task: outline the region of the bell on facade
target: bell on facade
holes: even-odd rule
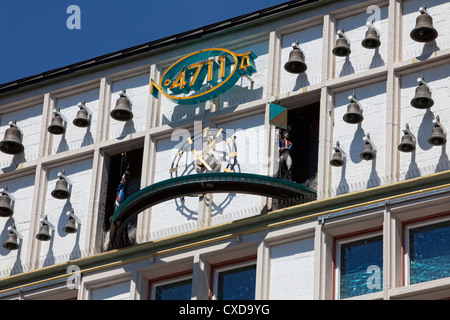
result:
[[[337,56],[342,57],[350,55],[351,52],[350,45],[345,36],[342,30],[339,32],[338,33],[338,39],[336,40],[336,44],[334,49],[332,50],[333,54]]]
[[[13,210],[11,206],[11,199],[9,195],[5,193],[2,193],[0,196],[0,217],[9,217],[13,215]]]
[[[372,160],[375,158],[375,153],[372,146],[369,142],[366,142],[363,149],[362,153],[360,154],[360,158],[367,161]]]
[[[305,62],[304,61],[304,55],[298,45],[298,41],[292,45],[293,49],[290,53],[289,55],[289,59],[284,66],[285,70],[290,73],[297,74],[303,73],[307,70],[307,66]]]
[[[65,133],[65,128],[63,119],[60,114],[54,113],[52,118],[50,126],[49,125],[48,130],[51,134],[60,135],[64,133]]]
[[[64,225],[63,231],[67,233],[75,233],[77,232],[76,223],[75,219],[73,217],[69,217],[68,222],[67,220],[65,227]]]
[[[363,117],[359,106],[357,102],[353,101],[348,105],[347,109],[347,113],[343,116],[343,120],[348,123],[353,124],[359,123],[363,121],[364,117]]]
[[[36,240],[37,239],[40,241],[47,241],[51,239],[50,230],[50,226],[45,223],[41,223],[40,231],[39,232],[36,236]]]
[[[431,107],[435,104],[434,103],[433,99],[431,97],[431,93],[428,87],[425,83],[421,82],[419,82],[419,84],[415,92],[415,96],[411,101],[411,105],[416,108],[421,109],[426,109]]]
[[[402,152],[412,152],[416,149],[415,144],[411,135],[407,132],[406,131],[402,137],[401,142],[398,146],[398,150]]]
[[[91,122],[89,118],[89,116],[88,111],[85,109],[84,104],[84,100],[83,103],[79,105],[80,109],[81,110],[78,110],[76,117],[73,121],[73,124],[78,127],[84,128],[89,126]]]
[[[444,145],[447,141],[444,131],[442,127],[436,124],[435,125],[432,130],[432,134],[428,140],[429,143],[434,146],[439,146]]]
[[[366,32],[365,38],[364,39],[361,44],[362,44],[363,47],[367,49],[374,49],[378,48],[381,44],[377,30],[374,27],[370,26]]]
[[[57,199],[66,199],[70,197],[70,192],[68,188],[68,184],[67,180],[62,177],[61,177],[57,180],[55,188],[51,193],[52,196]]]
[[[332,157],[331,162],[330,160],[330,165],[336,167],[342,167],[344,165],[344,161],[342,155],[342,153],[338,150],[336,150]]]
[[[11,126],[7,129],[6,129],[4,138],[0,143],[0,151],[1,151],[7,154],[19,154],[23,152],[24,151],[24,147],[22,143],[22,134],[18,127],[16,126],[15,121],[8,124]]]
[[[17,234],[11,231],[10,232],[6,240],[3,244],[3,247],[8,250],[16,250],[20,247],[19,246],[17,239]]]
[[[116,101],[116,105],[114,109],[110,112],[110,116],[114,119],[118,121],[127,121],[132,119],[133,118],[133,114],[131,110],[131,103],[125,93],[124,89],[120,94],[120,98]]]
[[[420,11],[421,14],[416,18],[416,24],[415,28],[411,31],[410,36],[412,39],[418,42],[429,42],[433,41],[437,38],[438,34],[437,30],[433,26],[433,19],[426,11],[425,5]]]

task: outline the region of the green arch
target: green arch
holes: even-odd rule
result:
[[[115,246],[119,244],[120,238],[128,222],[144,210],[160,203],[183,196],[212,193],[228,193],[233,192],[264,196],[280,199],[289,199],[309,195],[316,195],[315,191],[296,183],[272,177],[254,174],[238,173],[228,173],[220,172],[218,173],[206,173],[183,176],[166,180],[153,184],[142,189],[129,196],[120,206],[115,212],[111,219],[110,234],[111,245]]]

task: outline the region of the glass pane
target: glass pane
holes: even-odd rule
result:
[[[341,245],[341,260],[340,297],[341,299],[377,292],[382,290],[383,262],[383,246],[382,235],[368,239],[365,239]]]
[[[190,300],[191,298],[192,279],[188,279],[181,281],[172,283],[156,287],[155,300]]]
[[[218,280],[218,289],[217,300],[255,300],[256,270],[256,265],[251,265],[253,266],[249,266],[237,269],[226,271],[219,273]]]
[[[413,284],[438,279],[450,276],[450,221],[443,223],[415,228],[410,230],[410,283]]]

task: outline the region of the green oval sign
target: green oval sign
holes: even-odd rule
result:
[[[161,78],[159,85],[151,79],[150,92],[154,97],[158,98],[160,92],[168,98],[180,104],[194,104],[204,102],[212,99],[222,94],[234,86],[240,77],[245,75],[249,76],[256,72],[254,61],[257,57],[253,52],[238,54],[226,49],[218,48],[212,48],[198,51],[184,57],[173,64],[167,69]]]

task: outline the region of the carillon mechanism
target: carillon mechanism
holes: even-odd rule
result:
[[[345,164],[346,154],[341,148],[340,145],[339,141],[337,141],[335,147],[332,148],[335,150],[335,151],[330,161],[330,165],[336,167],[341,167]]]
[[[67,124],[67,120],[57,107],[53,111],[53,115],[51,120],[51,124],[49,125],[48,130],[51,134],[58,135],[64,134],[66,130],[65,125],[66,122]]]
[[[378,48],[381,44],[381,42],[379,39],[379,33],[377,29],[375,28],[371,22],[370,22],[368,23],[367,24],[368,29],[366,32],[365,37],[361,44],[364,48],[369,49],[374,49]]]
[[[345,34],[343,29],[342,29],[337,32],[338,38],[336,41],[336,43],[335,47],[332,51],[335,56],[343,57],[347,56],[351,54],[350,43]]]
[[[92,116],[92,112],[86,107],[85,102],[85,101],[82,102],[78,104],[79,109],[77,113],[76,117],[73,121],[73,124],[78,127],[83,128],[88,127],[91,123],[90,117]]]
[[[304,72],[307,70],[307,66],[305,62],[304,55],[302,51],[299,47],[299,44],[297,40],[296,42],[292,44],[292,48],[293,48],[289,55],[289,59],[286,63],[284,67],[287,72],[295,74],[299,74]]]
[[[425,4],[419,9],[420,15],[416,19],[416,24],[415,28],[411,31],[410,36],[414,41],[421,42],[430,42],[435,40],[438,36],[438,32],[433,26],[433,20],[431,16],[427,12]]]
[[[361,122],[365,119],[364,118],[362,114],[362,108],[360,104],[357,100],[354,92],[353,94],[348,97],[348,99],[350,103],[347,107],[347,113],[343,116],[343,120],[348,123],[351,124],[356,124]]]
[[[372,160],[375,158],[376,154],[376,148],[372,141],[371,142],[370,136],[368,133],[363,139],[365,143],[362,153],[360,154],[360,158],[367,161]]]
[[[70,194],[69,185],[73,185],[70,179],[66,176],[64,170],[63,170],[57,174],[59,178],[56,183],[55,188],[51,193],[52,197],[56,198],[57,199],[66,199],[70,197]]]
[[[133,114],[131,110],[131,102],[129,98],[126,94],[126,90],[124,88],[120,94],[120,96],[116,102],[115,108],[110,112],[110,116],[114,119],[118,121],[128,121],[132,119],[133,118]]]
[[[397,146],[399,151],[407,153],[412,152],[416,149],[416,141],[415,137],[409,129],[409,125],[407,122],[406,127],[403,131],[404,134],[401,139],[401,143]]]
[[[411,105],[416,108],[421,109],[425,109],[430,108],[434,105],[434,101],[431,97],[431,91],[428,85],[425,81],[423,75],[422,77],[417,79],[418,84],[419,84],[415,92],[415,96],[411,101]]]
[[[22,153],[24,151],[24,147],[22,143],[22,132],[18,127],[15,119],[9,123],[9,128],[5,132],[4,139],[0,143],[0,151],[5,152],[3,153],[14,155]]]

